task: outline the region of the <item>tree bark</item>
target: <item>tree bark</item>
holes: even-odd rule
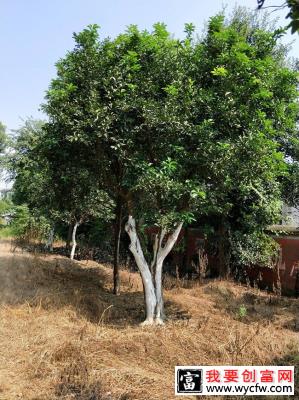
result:
[[[275,275],[275,293],[279,296],[281,296],[282,292],[281,278],[280,275],[280,268],[282,261],[282,249],[280,248],[276,259],[275,262],[274,277]]]
[[[72,237],[72,247],[70,257],[71,260],[73,260],[75,255],[76,245],[77,247],[76,236],[77,229],[79,225],[79,224],[80,223],[76,222],[73,228]]]
[[[54,233],[54,226],[52,226],[49,232],[49,234],[45,247],[47,251],[48,249],[51,253],[53,250]]]
[[[155,281],[156,297],[157,301],[156,308],[156,323],[161,324],[163,324],[164,318],[165,320],[164,307],[164,303],[162,287],[162,276],[163,262],[164,260],[159,259],[156,266]]]
[[[135,219],[131,216],[129,216],[125,229],[129,236],[131,241],[129,248],[133,255],[141,275],[144,289],[146,314],[146,318],[142,325],[147,325],[155,323],[159,324],[163,324],[164,318],[164,304],[162,286],[162,275],[163,263],[166,257],[172,249],[180,233],[183,223],[179,223],[172,234],[168,236],[167,241],[163,247],[163,242],[166,232],[162,229],[158,235],[156,236],[153,248],[154,252],[153,256],[153,260],[150,267],[145,259],[140,243],[137,232]]]
[[[156,304],[156,298],[155,289],[153,283],[152,278],[149,267],[145,259],[136,230],[136,226],[135,219],[130,215],[125,227],[126,231],[130,238],[131,242],[129,248],[133,255],[135,259],[137,265],[140,272],[144,287],[145,298],[146,314],[146,318],[143,324],[145,325],[154,323],[154,316]]]
[[[122,210],[122,205],[121,200],[119,197],[117,201],[116,212],[115,230],[114,235],[115,233],[114,242],[114,258],[113,271],[114,287],[113,291],[115,295],[119,295],[120,291],[120,286],[119,265],[119,256],[120,244],[121,232]]]
[[[156,306],[156,324],[163,324],[164,318],[165,320],[164,305],[163,293],[162,286],[162,276],[163,264],[165,259],[172,249],[175,244],[177,240],[183,224],[181,221],[176,227],[173,233],[169,235],[164,246],[163,245],[163,240],[165,236],[166,232],[162,230],[158,244],[158,248],[157,252],[155,272],[155,286],[157,303]]]

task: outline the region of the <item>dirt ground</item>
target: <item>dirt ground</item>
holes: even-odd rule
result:
[[[32,255],[13,248],[8,240],[0,242],[0,400],[48,400],[65,399],[90,400],[174,400],[174,366],[179,365],[295,365],[299,368],[299,301],[291,298],[281,298],[228,282],[215,281],[202,284],[175,281],[169,278],[165,280],[165,291],[167,322],[163,327],[141,328],[139,324],[143,317],[143,298],[139,274],[122,271],[121,278],[122,282],[121,295],[116,297],[111,292],[112,277],[111,268],[92,262],[74,262],[62,257],[47,255]],[[297,387],[297,394],[291,398],[299,400],[299,391]]]

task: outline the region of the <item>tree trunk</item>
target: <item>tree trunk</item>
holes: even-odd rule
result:
[[[275,289],[275,293],[279,296],[281,296],[282,292],[281,280],[280,273],[280,268],[282,261],[282,250],[280,247],[275,263],[275,271],[274,269],[275,275],[275,286],[274,284]]]
[[[120,286],[119,265],[119,255],[120,245],[121,231],[122,211],[122,207],[121,200],[119,197],[117,201],[116,212],[115,230],[114,235],[115,233],[114,242],[114,260],[113,269],[114,287],[113,291],[115,295],[119,295],[120,291]]]
[[[166,233],[165,230],[161,230],[159,234],[156,236],[153,248],[153,260],[150,267],[145,259],[140,243],[136,229],[135,219],[131,216],[129,216],[125,229],[129,236],[131,241],[129,248],[134,256],[137,265],[140,272],[143,283],[145,299],[146,318],[142,325],[147,325],[155,323],[159,324],[163,324],[164,316],[164,306],[162,286],[162,276],[163,262],[173,247],[177,239],[182,227],[182,223],[178,224],[174,232],[168,236],[165,246],[162,245],[163,239]]]
[[[48,238],[45,246],[46,250],[49,250],[51,253],[53,250],[54,233],[54,226],[50,229]]]
[[[70,257],[71,260],[75,259],[74,258],[75,252],[77,244],[76,239],[76,235],[77,229],[79,225],[79,224],[80,223],[76,222],[73,228],[72,237],[72,247]]]
[[[164,303],[162,287],[162,277],[163,261],[165,260],[158,260],[156,266],[155,281],[156,297],[157,301],[156,308],[156,323],[159,324],[163,324],[164,318],[165,320],[164,307]]]
[[[197,252],[198,254],[198,275],[199,281],[201,284],[203,277],[203,269],[204,271],[203,264],[203,250],[202,250],[199,248]]]
[[[146,312],[146,318],[143,324],[145,325],[154,323],[154,316],[156,304],[156,298],[155,289],[153,283],[152,278],[149,267],[145,259],[136,230],[136,226],[135,219],[130,215],[125,227],[126,231],[130,238],[131,242],[129,248],[133,255],[141,275],[142,280],[144,287],[145,300]]]
[[[180,267],[180,277],[183,278],[188,274],[189,277],[190,263],[190,255],[188,247],[189,245],[189,228],[187,227],[185,228],[184,237],[184,244],[185,248],[182,265]]]
[[[73,230],[74,226],[71,222],[68,227],[68,230],[66,244],[66,250],[70,250],[71,247],[72,235]]]
[[[219,237],[218,248],[218,258],[219,272],[219,276],[223,279],[228,279],[229,275],[229,253],[228,255],[229,250],[228,233],[227,229],[226,229],[223,221],[221,221],[220,226],[218,232]]]

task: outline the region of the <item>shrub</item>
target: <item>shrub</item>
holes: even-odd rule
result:
[[[273,268],[276,262],[279,250],[279,246],[277,242],[274,241],[274,239],[262,232],[255,232],[247,234],[243,234],[240,232],[234,232],[231,238],[232,251],[232,255],[234,259],[235,265],[242,266],[253,266],[268,267]]]
[[[13,236],[20,239],[24,239],[28,241],[35,240],[41,241],[47,238],[48,233],[51,228],[50,224],[47,219],[43,216],[34,215],[29,209],[27,205],[19,205],[13,207],[12,211],[12,215],[11,230]]]

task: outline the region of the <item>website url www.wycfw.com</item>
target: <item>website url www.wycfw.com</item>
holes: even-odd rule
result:
[[[256,396],[260,395],[269,396],[275,396],[294,395],[294,366],[177,366],[175,369],[175,394],[184,396],[189,395],[205,396],[206,395],[215,396],[219,395],[226,396],[232,395],[237,396]]]
[[[206,392],[210,394],[238,394],[242,395],[253,394],[278,394],[285,395],[292,394],[293,390],[292,385],[287,385],[279,386],[275,385],[269,386],[261,385],[257,384],[250,386],[206,386]]]

